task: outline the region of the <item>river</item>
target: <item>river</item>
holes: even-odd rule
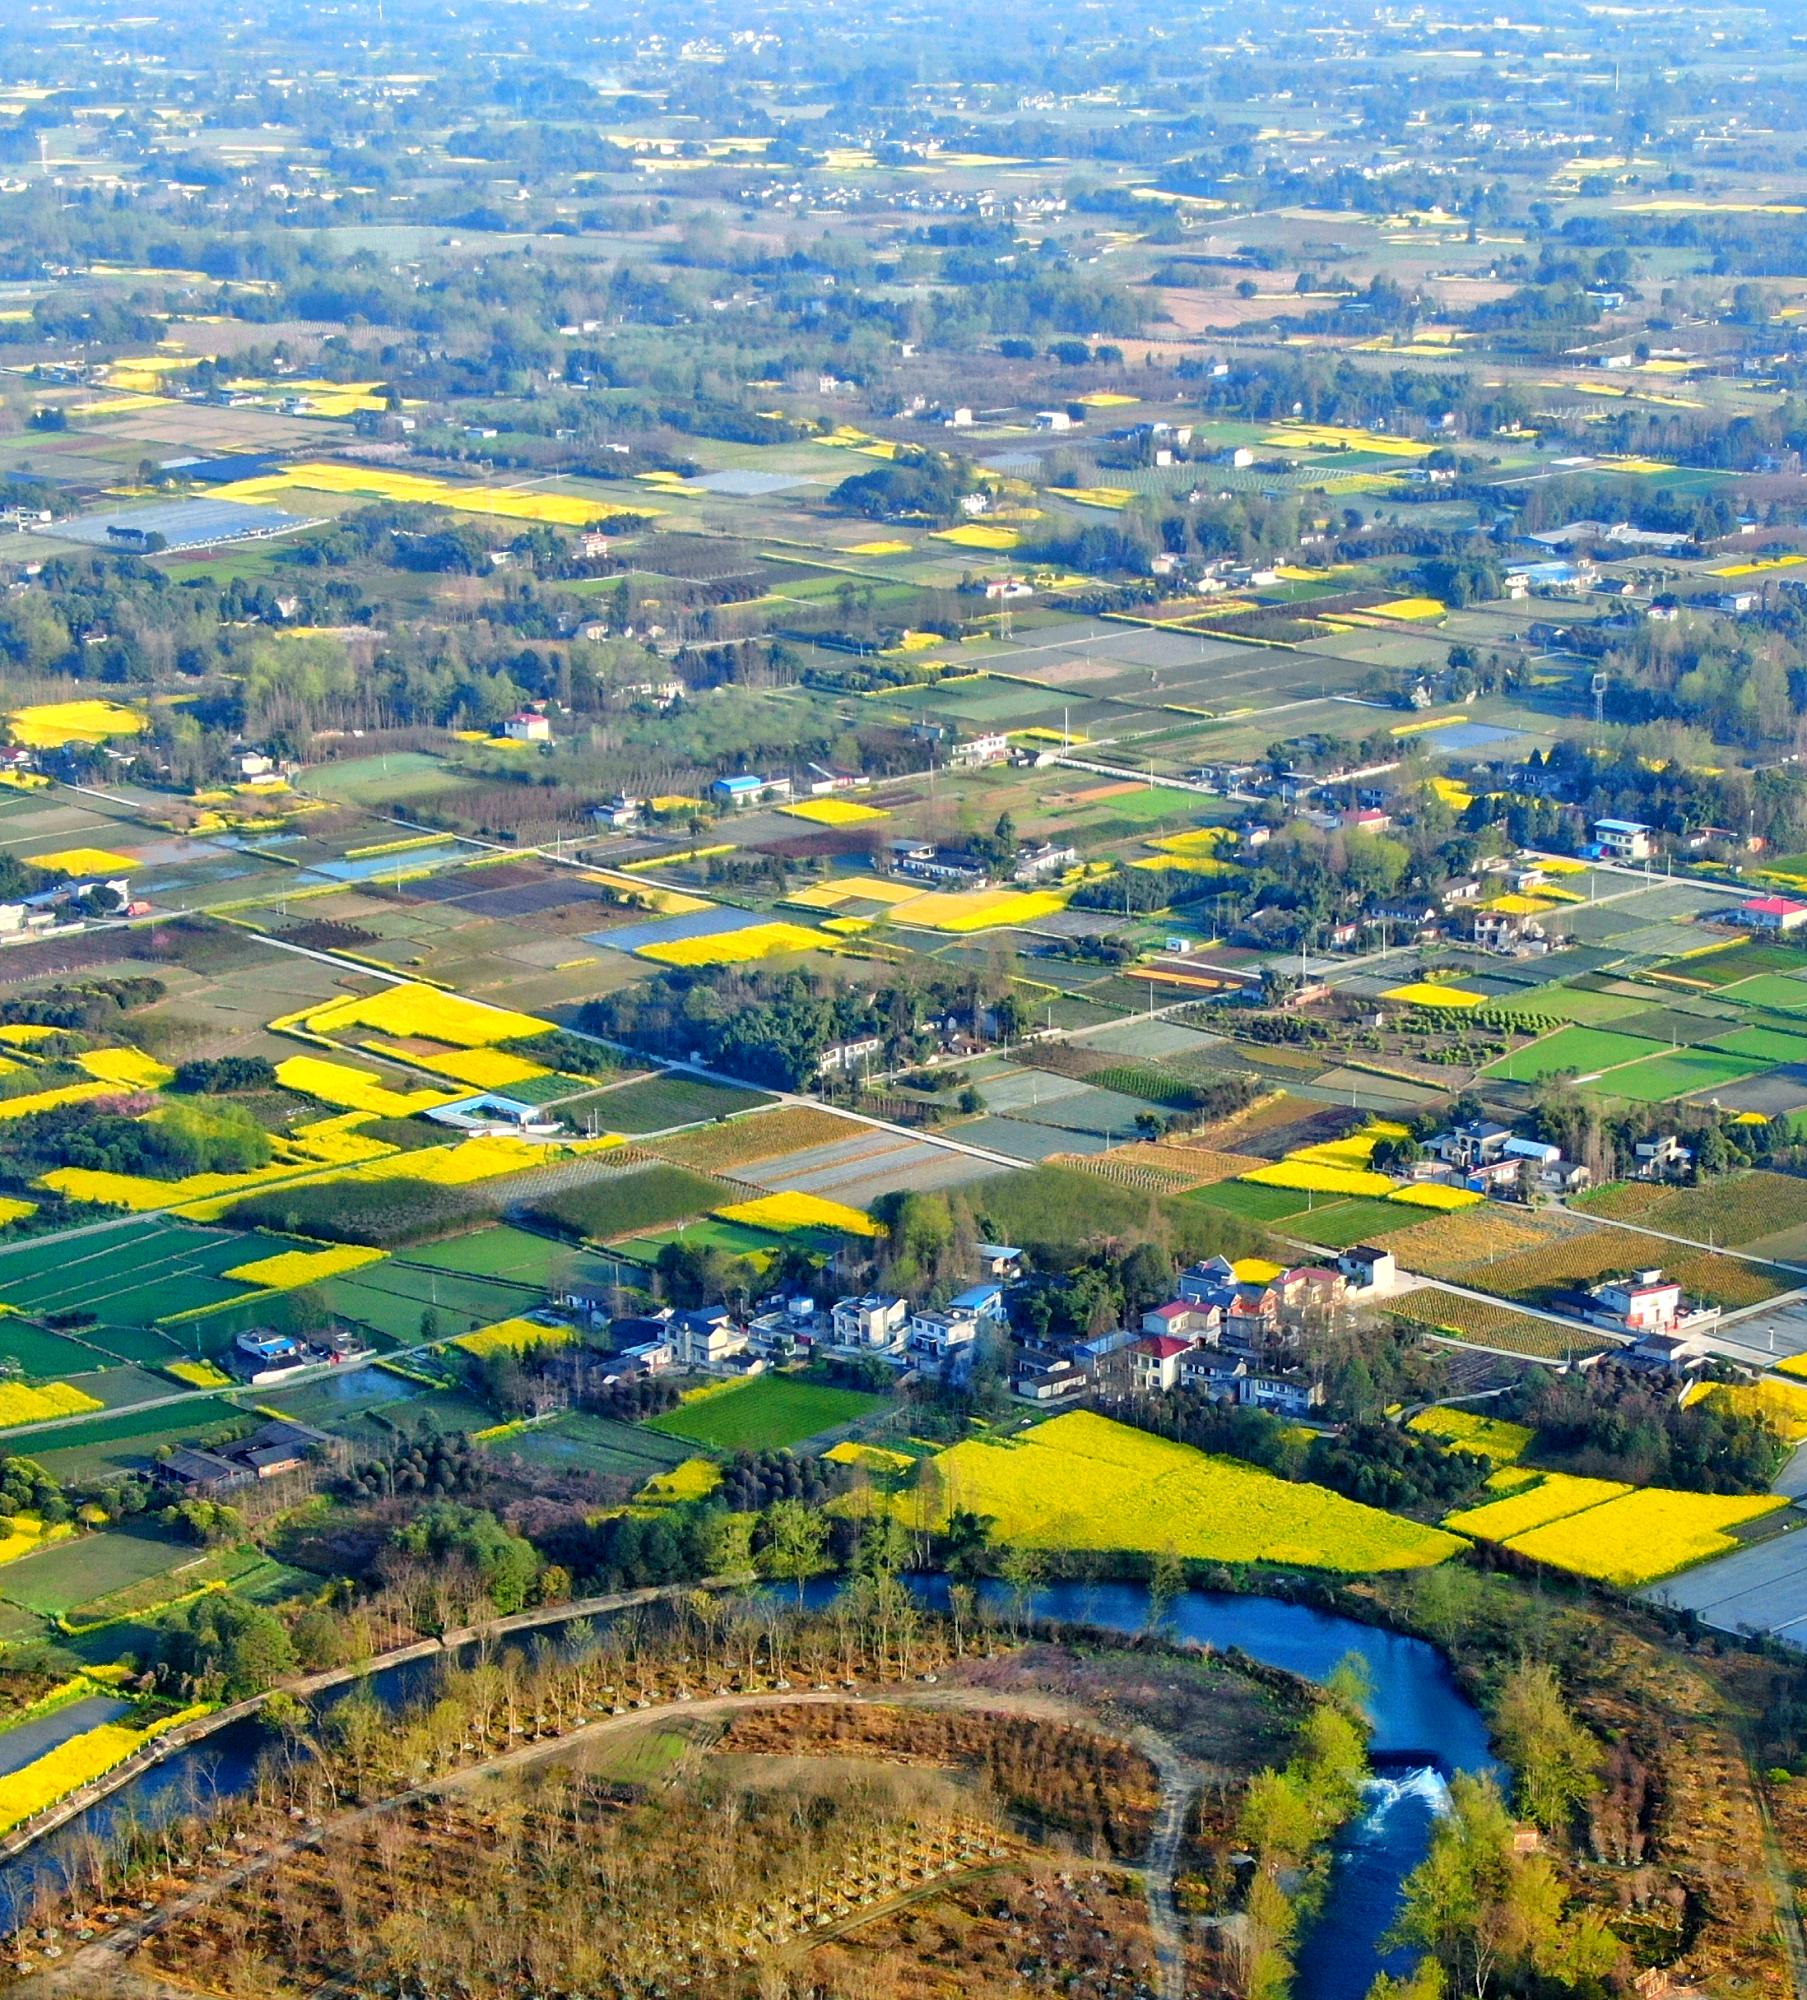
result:
[[[1398,1906],[1400,1883],[1423,1856],[1451,1774],[1494,1769],[1481,1716],[1455,1686],[1443,1657],[1426,1643],[1325,1612],[1265,1597],[1194,1590],[1180,1593],[1166,1610],[1164,1629],[1181,1640],[1239,1650],[1266,1664],[1321,1682],[1346,1654],[1364,1659],[1372,1682],[1370,1751],[1376,1772],[1365,1809],[1339,1842],[1323,1908],[1299,1946],[1295,2000],[1361,2000],[1377,1971],[1402,1969],[1379,1949]],[[268,1734],[255,1720],[233,1724],[152,1766],[50,1838],[0,1867],[0,1927],[10,1927],[47,1874],[55,1879],[58,1844],[78,1832],[104,1833],[128,1812],[142,1817],[246,1788]],[[1134,1634],[1148,1629],[1149,1599],[1143,1585],[1126,1583],[1059,1583],[1035,1591],[1029,1606],[1036,1617]],[[386,1669],[321,1697],[326,1707],[359,1684],[397,1707],[431,1684],[436,1658]],[[506,1643],[524,1645],[554,1639],[561,1628],[550,1625]],[[920,1588],[932,1603],[945,1595],[941,1579],[923,1579]]]

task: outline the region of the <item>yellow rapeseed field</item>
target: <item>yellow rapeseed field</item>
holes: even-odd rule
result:
[[[1480,1192],[1439,1183],[1414,1183],[1394,1189],[1387,1199],[1408,1206],[1446,1212],[1474,1206],[1486,1199]]]
[[[784,953],[828,948],[833,942],[818,931],[778,920],[709,935],[644,944],[636,948],[636,955],[663,964],[688,967],[746,962]]]
[[[474,1048],[445,1053],[432,1053],[415,1058],[422,1066],[436,1073],[481,1090],[502,1090],[511,1085],[542,1078],[552,1073],[547,1067],[508,1053],[500,1048]]]
[[[997,553],[1006,552],[1019,546],[1022,538],[1019,532],[1012,528],[972,522],[956,527],[931,532],[931,538],[959,547]]]
[[[1358,1169],[1369,1166],[1376,1147],[1383,1141],[1396,1141],[1407,1136],[1407,1127],[1395,1121],[1373,1120],[1367,1125],[1341,1138],[1294,1149],[1285,1156],[1288,1161],[1305,1164]]]
[[[875,1237],[881,1232],[864,1211],[820,1196],[795,1191],[774,1193],[714,1210],[719,1219],[779,1232],[821,1228],[864,1237]]]
[[[1418,458],[1429,455],[1434,446],[1400,437],[1326,424],[1305,423],[1296,425],[1287,424],[1262,439],[1269,446],[1309,449],[1348,450],[1390,456]]]
[[[162,1364],[164,1373],[188,1386],[204,1389],[218,1389],[232,1386],[233,1379],[212,1363],[204,1360],[179,1360]]]
[[[848,1439],[836,1444],[823,1454],[827,1460],[842,1464],[863,1466],[871,1470],[887,1473],[908,1472],[915,1462],[909,1455]]]
[[[552,1024],[542,1019],[476,1001],[420,983],[411,982],[364,995],[345,998],[270,1023],[273,1030],[299,1026],[321,1037],[357,1025],[402,1038],[417,1037],[457,1047],[485,1046],[549,1032]]]
[[[87,1051],[75,1057],[78,1065],[99,1081],[135,1091],[157,1090],[172,1079],[174,1072],[153,1058],[135,1049],[120,1047]]]
[[[76,1736],[36,1760],[0,1778],[0,1832],[15,1827],[119,1765],[161,1735],[210,1711],[206,1703],[183,1709],[147,1727],[135,1728],[123,1723],[105,1723]]]
[[[1505,1542],[1531,1530],[1630,1493],[1626,1484],[1551,1472],[1543,1475],[1537,1485],[1512,1491],[1505,1498],[1446,1515],[1444,1525],[1479,1539]]]
[[[1409,1429],[1442,1440],[1449,1449],[1468,1451],[1486,1456],[1502,1466],[1514,1463],[1530,1445],[1535,1433],[1528,1427],[1461,1408],[1442,1407],[1424,1410],[1410,1420]]]
[[[118,1085],[94,1081],[89,1083],[68,1085],[26,1095],[0,1100],[0,1120],[14,1119],[54,1109],[60,1106],[118,1094]]]
[[[1683,1394],[1684,1405],[1709,1399],[1741,1416],[1763,1416],[1791,1444],[1807,1439],[1807,1388],[1766,1376],[1751,1384],[1695,1383]]]
[[[1464,1008],[1477,1006],[1483,1003],[1485,996],[1456,986],[1425,982],[1414,982],[1386,991],[1381,998],[1398,1003],[1427,1007]]]
[[[704,1457],[693,1457],[662,1473],[656,1474],[647,1480],[634,1496],[636,1503],[666,1505],[706,1499],[721,1483],[721,1468],[714,1460]]]
[[[97,743],[116,737],[140,734],[148,727],[146,717],[139,711],[108,700],[86,699],[28,706],[12,712],[8,720],[14,742],[30,748],[60,748],[74,742]]]
[[[73,877],[102,876],[116,876],[128,871],[137,864],[132,858],[112,850],[84,846],[25,857],[32,866]]]
[[[1727,1530],[1789,1505],[1781,1495],[1725,1496],[1646,1487],[1516,1536],[1509,1545],[1517,1553],[1624,1588],[1635,1588],[1737,1545]]]
[[[276,1068],[277,1079],[285,1088],[346,1109],[386,1116],[405,1117],[456,1101],[464,1092],[426,1089],[408,1091],[391,1088],[372,1072],[310,1054],[286,1058]]]
[[[0,1383],[0,1429],[97,1411],[104,1407],[99,1400],[65,1383],[51,1382],[35,1388],[19,1383]]]
[[[537,1345],[557,1346],[570,1343],[576,1336],[569,1326],[547,1325],[533,1320],[517,1317],[492,1324],[456,1338],[453,1344],[469,1354],[478,1355],[502,1351],[518,1352]]]
[[[809,909],[833,909],[848,901],[867,901],[900,906],[918,900],[928,892],[917,886],[895,880],[869,875],[856,875],[835,878],[800,889],[785,899],[792,906]]]
[[[1443,618],[1447,613],[1447,607],[1441,600],[1427,596],[1408,596],[1370,607],[1373,615],[1408,621],[1428,621]]]
[[[69,1199],[119,1206],[138,1212],[172,1208],[206,1200],[252,1192],[260,1188],[296,1178],[301,1170],[292,1164],[277,1164],[239,1174],[201,1173],[171,1182],[109,1171],[61,1167],[43,1176],[38,1184]]]
[[[884,810],[854,801],[830,797],[800,801],[780,807],[781,812],[815,824],[833,827],[863,823],[888,816]]]
[[[531,491],[523,487],[452,483],[434,477],[359,466],[325,463],[302,463],[275,474],[233,482],[213,489],[216,498],[254,503],[275,501],[286,492],[298,490],[370,498],[400,504],[428,504],[458,513],[575,527],[591,526],[625,510],[618,506],[573,495]],[[662,511],[634,498],[632,512],[655,515]]]
[[[1204,1561],[1286,1564],[1346,1573],[1433,1565],[1460,1549],[1458,1538],[1344,1498],[1315,1485],[1289,1482],[1256,1467],[1206,1454],[1087,1412],[1072,1412],[1035,1427],[1011,1442],[970,1439],[937,1456],[945,1506],[992,1516],[999,1541],[1046,1549],[1136,1550]]]
[[[29,1200],[12,1197],[0,1197],[0,1228],[21,1220],[36,1212],[38,1204]]]
[[[337,1276],[382,1260],[384,1251],[352,1246],[337,1246],[316,1251],[299,1250],[277,1253],[230,1268],[223,1273],[226,1278],[272,1289],[293,1289]]]
[[[1065,892],[1053,890],[1023,891],[975,888],[948,892],[930,891],[912,900],[899,911],[900,920],[912,925],[957,935],[1032,922],[1063,909],[1068,901]]]

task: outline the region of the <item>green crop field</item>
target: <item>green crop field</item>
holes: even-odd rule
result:
[[[1691,958],[1670,960],[1656,970],[1710,987],[1719,989],[1762,973],[1781,973],[1807,971],[1807,955],[1786,945],[1752,942]]]
[[[501,1458],[518,1457],[527,1463],[560,1469],[629,1477],[638,1482],[671,1468],[693,1454],[690,1445],[644,1427],[621,1423],[584,1412],[567,1412],[546,1424],[494,1440],[488,1447]]]
[[[1427,1212],[1404,1203],[1357,1199],[1320,1204],[1307,1215],[1295,1214],[1287,1223],[1285,1233],[1332,1250],[1340,1250],[1402,1229],[1424,1220]]]
[[[1762,972],[1720,989],[1720,997],[1740,1005],[1764,1007],[1788,1014],[1807,1012],[1807,979],[1794,978],[1778,972]]]
[[[1514,1019],[1564,1021],[1586,1025],[1602,1025],[1636,1012],[1645,1004],[1634,997],[1563,984],[1552,984],[1533,988],[1525,994],[1489,1001],[1485,1014],[1501,1014]]]
[[[725,1184],[676,1166],[655,1164],[634,1172],[572,1188],[540,1201],[534,1212],[554,1226],[598,1242],[606,1242],[635,1231],[656,1228],[697,1216],[738,1197]]]
[[[578,1248],[508,1224],[498,1224],[434,1245],[411,1247],[397,1257],[400,1264],[482,1278],[494,1278],[556,1290],[592,1275],[597,1283],[607,1280],[598,1259]]]
[[[1752,1074],[1756,1065],[1748,1059],[1697,1049],[1654,1057],[1617,1070],[1590,1087],[1593,1093],[1645,1103],[1657,1103],[1722,1087]]]
[[[1807,1064],[1807,1033],[1792,1034],[1785,1030],[1759,1027],[1749,1027],[1715,1035],[1711,1045],[1714,1049],[1767,1066],[1790,1064]]]
[[[59,1479],[97,1478],[113,1471],[139,1468],[154,1456],[158,1445],[209,1441],[244,1430],[250,1422],[245,1413],[219,1397],[192,1397],[178,1404],[71,1421],[18,1435],[17,1446]]]
[[[395,1258],[347,1276],[327,1280],[320,1290],[331,1308],[407,1345],[422,1339],[422,1315],[430,1310],[436,1315],[440,1333],[447,1338],[513,1316],[543,1301],[540,1286],[465,1273],[422,1268]]]
[[[681,1406],[644,1427],[717,1451],[755,1450],[791,1446],[824,1431],[856,1421],[885,1407],[886,1398],[780,1375],[764,1375]]]
[[[1305,1212],[1313,1199],[1307,1192],[1250,1184],[1237,1181],[1227,1181],[1191,1191],[1174,1199],[1180,1202],[1217,1210],[1256,1223],[1276,1223]],[[1322,1202],[1317,1205],[1327,1208],[1336,1204]]]
[[[594,1094],[579,1101],[585,1116],[593,1113],[602,1129],[633,1135],[727,1116],[772,1102],[765,1092],[713,1084],[701,1079],[678,1075],[664,1075],[647,1078]]]
[[[109,1333],[144,1329],[171,1315],[223,1305],[255,1289],[219,1275],[229,1268],[291,1246],[270,1237],[152,1220],[70,1239],[28,1243],[12,1251],[0,1251],[0,1300],[20,1313],[37,1316],[66,1312],[92,1312],[97,1322],[91,1337],[116,1352],[121,1352]],[[121,1354],[121,1359],[144,1359],[144,1353]]]
[[[840,1240],[823,1232],[791,1231],[782,1236],[749,1225],[709,1216],[669,1229],[650,1232],[618,1246],[616,1255],[637,1263],[652,1264],[661,1248],[675,1241],[694,1248],[717,1248],[732,1256],[766,1258],[786,1244],[798,1244],[831,1252]]]
[[[1534,1083],[1565,1072],[1585,1076],[1664,1052],[1664,1044],[1599,1028],[1571,1024],[1524,1048],[1512,1052],[1487,1067],[1483,1074],[1505,1080]]]
[[[46,1379],[103,1368],[112,1356],[76,1340],[41,1330],[25,1320],[9,1316],[0,1319],[0,1357],[16,1363],[29,1378]]]
[[[156,1535],[124,1530],[110,1530],[67,1540],[7,1565],[0,1572],[0,1595],[28,1609],[50,1616],[62,1614],[76,1605],[142,1585],[202,1556],[195,1547]]]

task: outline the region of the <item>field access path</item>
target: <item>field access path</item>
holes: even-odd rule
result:
[[[195,1990],[140,1971],[125,1962],[131,1953],[171,1924],[196,1913],[216,1897],[327,1840],[410,1806],[548,1761],[616,1735],[664,1723],[719,1719],[755,1708],[824,1706],[851,1701],[1046,1719],[1130,1743],[1154,1763],[1162,1786],[1150,1846],[1142,1865],[1099,1863],[1142,1877],[1161,1974],[1161,2000],[1185,2000],[1185,1945],[1174,1892],[1179,1849],[1201,1774],[1167,1739],[1144,1727],[1120,1734],[1101,1730],[1095,1716],[1081,1705],[1042,1691],[985,1689],[922,1683],[866,1683],[795,1691],[754,1691],[668,1701],[603,1717],[552,1739],[534,1741],[336,1816],[332,1821],[256,1850],[237,1865],[166,1904],[83,1945],[52,1970],[26,1975],[13,1990],[34,2000],[90,2000],[101,1993],[124,2000],[194,2000]],[[977,1868],[938,1877],[861,1911],[844,1925],[826,1927],[816,1935],[825,1941],[845,1930],[877,1920],[923,1895],[991,1870]],[[311,2000],[330,2000],[352,1989],[337,1976],[314,1988]]]

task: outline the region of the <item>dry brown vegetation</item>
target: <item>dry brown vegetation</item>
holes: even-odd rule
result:
[[[784,1106],[660,1141],[654,1149],[660,1157],[677,1164],[715,1171],[724,1170],[859,1136],[865,1128],[830,1113],[801,1105]]]
[[[1069,1837],[1083,1853],[1133,1860],[1146,1849],[1159,1796],[1159,1778],[1146,1757],[1107,1736],[1047,1718],[841,1703],[821,1707],[760,1709],[735,1716],[721,1746],[728,1751],[766,1756],[859,1758],[897,1766],[932,1766],[978,1770],[1008,1812]]]
[[[1602,1746],[1601,1787],[1571,1839],[1558,1841],[1564,1873],[1581,1896],[1601,1909],[1640,1967],[1664,1967],[1677,1985],[1779,2000],[1794,1993],[1766,1857],[1758,1784],[1744,1749],[1776,1671],[1740,1654],[1717,1658],[1713,1646],[1692,1654],[1634,1611],[1609,1613],[1583,1598],[1555,1604],[1506,1579],[1453,1570],[1377,1587],[1374,1594],[1407,1602],[1420,1627],[1452,1652],[1460,1680],[1484,1705],[1517,1659],[1533,1656],[1554,1666],[1569,1709]]]

